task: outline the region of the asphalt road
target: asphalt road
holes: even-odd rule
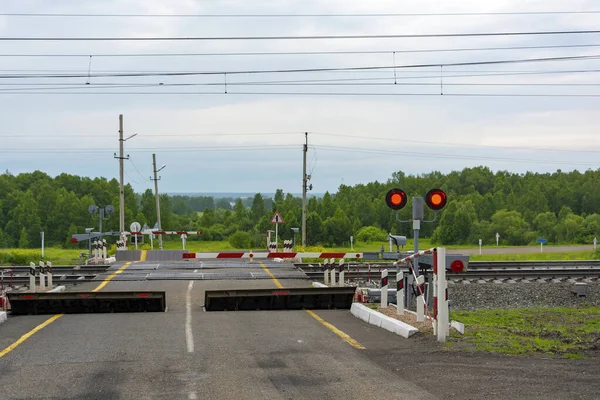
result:
[[[101,290],[166,290],[168,311],[160,313],[64,315],[33,335],[0,359],[0,399],[335,399],[392,399],[501,398],[532,399],[597,398],[600,388],[597,378],[600,364],[597,360],[551,360],[454,353],[442,350],[431,337],[405,339],[364,323],[343,310],[317,311],[317,315],[361,344],[365,349],[353,347],[308,313],[303,311],[203,312],[202,307],[206,288],[275,288],[273,280],[233,281],[111,281]],[[45,316],[18,316],[0,326],[0,351],[49,317]],[[280,281],[285,286],[305,287],[308,282],[300,280]],[[74,288],[78,290],[92,290],[99,282],[87,282]]]

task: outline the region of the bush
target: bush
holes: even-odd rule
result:
[[[376,242],[387,241],[388,235],[384,230],[373,226],[362,227],[357,233],[356,236],[356,241],[367,242]]]
[[[254,239],[251,233],[241,231],[237,231],[229,237],[229,242],[231,246],[237,249],[243,249],[250,248],[254,242],[253,239]]]
[[[0,264],[9,265],[29,265],[30,262],[35,262],[37,266],[37,263],[41,258],[41,251],[36,250],[13,249],[15,250],[10,250],[0,251]]]

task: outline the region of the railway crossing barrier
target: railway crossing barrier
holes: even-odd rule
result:
[[[126,292],[56,292],[34,293],[29,292],[13,293],[7,293],[13,315],[25,315],[79,313],[103,313],[136,312],[164,312],[166,308],[166,299],[165,292],[156,291],[142,292],[130,291]]]
[[[258,310],[285,310],[320,309],[350,309],[353,302],[355,287],[327,287],[319,288],[311,287],[309,288],[250,289],[230,290],[206,290],[205,295],[205,311],[235,311]]]
[[[429,314],[429,310],[425,299],[423,295],[423,290],[422,283],[418,280],[413,267],[413,263],[420,257],[424,255],[431,255],[433,260],[433,317],[431,317],[434,332],[439,342],[445,342],[446,338],[449,334],[449,311],[446,272],[446,248],[433,248],[424,251],[420,251],[397,261],[400,264],[408,264],[410,270],[418,285],[416,285],[419,295],[417,304],[422,303],[425,311]],[[419,309],[417,309],[417,318],[419,318]]]

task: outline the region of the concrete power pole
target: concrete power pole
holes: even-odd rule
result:
[[[119,232],[124,232],[125,228],[124,203],[124,150],[123,127],[123,116],[121,113],[119,116],[119,155],[120,177],[120,187],[119,212],[120,210],[119,219]]]
[[[161,224],[160,209],[160,205],[158,189],[158,181],[161,178],[157,176],[157,173],[167,165],[163,165],[163,166],[157,170],[156,163],[156,156],[153,152],[153,164],[154,178],[153,178],[155,186],[156,213],[157,217],[158,230],[161,231],[162,229]],[[162,235],[158,235],[159,243],[159,249],[163,250]]]
[[[137,133],[130,136],[124,139],[123,136],[124,132],[123,127],[123,116],[121,113],[119,116],[119,156],[117,156],[115,152],[114,157],[119,159],[120,172],[119,177],[120,188],[119,205],[119,232],[125,232],[125,218],[124,211],[125,213],[124,188],[124,160],[129,159],[129,155],[125,156],[124,153],[124,142],[132,138],[137,135]]]
[[[308,140],[307,137],[308,133],[305,131],[305,143],[303,147],[303,169],[302,200],[302,237],[301,235],[302,246],[307,246],[306,239],[306,209],[307,205],[306,203],[307,191],[307,187],[308,177],[306,171],[307,147]]]

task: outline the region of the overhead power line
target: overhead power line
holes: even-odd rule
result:
[[[391,142],[425,144],[433,146],[448,146],[467,147],[511,150],[532,151],[564,152],[600,153],[600,150],[592,150],[586,149],[584,150],[572,149],[541,148],[533,147],[511,146],[489,145],[466,143],[431,141],[426,141],[400,138],[396,137],[392,138],[388,137],[386,138],[382,137],[364,136],[344,134],[317,132],[309,132],[312,134],[310,135],[352,138],[370,140],[377,140]]]
[[[248,41],[254,40],[258,41],[267,40],[321,40],[325,39],[329,40],[342,39],[400,39],[404,38],[409,39],[422,38],[477,37],[516,36],[570,35],[577,34],[599,34],[600,30],[567,30],[563,31],[542,31],[516,32],[491,32],[447,33],[415,34],[384,34],[362,35],[324,35],[302,36],[221,36],[173,37],[0,37],[0,41]]]
[[[600,10],[577,10],[575,11],[563,10],[557,11],[525,11],[503,12],[458,12],[436,13],[316,13],[294,14],[287,13],[271,14],[264,13],[242,14],[213,13],[201,14],[159,14],[121,13],[100,13],[96,14],[84,13],[0,13],[0,16],[17,17],[40,17],[83,18],[91,17],[94,18],[129,18],[133,17],[138,18],[299,18],[332,17],[349,18],[362,17],[428,17],[447,16],[451,17],[458,16],[487,16],[534,15],[599,14]]]
[[[585,162],[565,160],[543,160],[528,158],[499,157],[493,156],[471,155],[473,156],[466,155],[442,153],[421,152],[409,151],[376,149],[360,148],[355,148],[332,146],[326,146],[320,145],[315,147],[323,150],[338,151],[352,153],[359,153],[385,155],[391,155],[395,156],[402,155],[420,157],[425,157],[430,159],[435,158],[457,159],[466,160],[516,162],[521,162],[541,164],[561,164],[570,165],[593,166],[597,166],[597,162]]]
[[[562,93],[438,93],[396,93],[390,92],[386,93],[376,92],[285,92],[282,91],[276,92],[255,91],[257,92],[234,92],[230,91],[224,92],[160,92],[99,92],[95,91],[75,92],[60,92],[42,91],[38,92],[18,91],[0,91],[0,94],[39,95],[139,95],[143,96],[154,95],[200,96],[209,95],[236,96],[323,96],[330,97],[339,96],[362,97],[430,97],[434,96],[447,97],[522,97],[557,98],[562,97],[567,98],[571,97],[575,98],[579,97],[584,98],[599,98],[600,94]]]
[[[388,54],[449,52],[490,51],[515,50],[550,49],[573,48],[587,48],[600,47],[600,44],[573,44],[569,45],[556,45],[522,46],[484,47],[456,48],[440,49],[441,48],[425,49],[399,50],[367,50],[345,51],[301,51],[279,52],[217,52],[195,53],[98,53],[94,54],[76,53],[66,54],[68,53],[33,53],[29,54],[21,53],[0,53],[0,57],[78,57],[92,57],[96,58],[105,57],[183,57],[222,56],[226,57],[231,56],[284,56],[307,55],[346,55],[369,54]]]
[[[384,70],[426,68],[439,67],[446,67],[511,64],[544,62],[561,61],[570,61],[594,59],[600,58],[600,55],[585,55],[581,56],[549,57],[520,59],[477,61],[447,63],[429,63],[398,65],[374,66],[341,67],[305,68],[262,70],[212,71],[189,71],[167,72],[142,72],[136,73],[132,72],[120,73],[96,73],[92,74],[82,73],[60,74],[0,74],[0,79],[50,78],[91,78],[114,77],[136,77],[159,76],[185,76],[208,75],[258,74],[273,73],[302,73],[325,72],[352,71]]]

